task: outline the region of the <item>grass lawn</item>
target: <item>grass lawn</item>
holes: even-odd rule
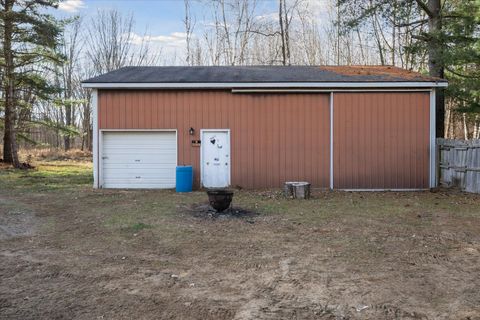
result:
[[[279,190],[235,191],[234,206],[256,213],[248,217],[213,217],[195,214],[194,208],[207,202],[205,192],[178,194],[170,190],[92,190],[91,163],[78,161],[43,161],[27,172],[0,167],[0,319],[412,319],[480,319],[480,196],[452,191],[427,192],[381,193],[313,192],[313,199],[307,201],[284,199]]]

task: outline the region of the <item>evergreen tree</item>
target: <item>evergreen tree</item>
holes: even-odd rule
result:
[[[471,0],[457,0],[451,2],[447,8],[449,15],[457,18],[449,20],[445,25],[443,34],[445,47],[443,56],[446,70],[445,72],[449,82],[449,86],[447,89],[447,97],[453,101],[460,111],[480,113],[480,2]]]
[[[428,72],[430,76],[449,79],[450,87],[446,92],[446,97],[458,105],[471,111],[478,110],[479,98],[480,73],[479,69],[480,59],[479,29],[480,9],[480,1],[474,0],[339,0],[338,5],[344,17],[343,27],[348,30],[365,23],[366,19],[374,14],[382,16],[387,19],[395,13],[397,26],[404,27],[413,40],[409,48],[405,48],[408,52],[421,58],[426,54],[428,58]],[[444,137],[445,98],[443,90],[439,89],[437,93],[436,127],[438,137]]]
[[[56,51],[61,30],[61,23],[45,12],[50,8],[57,8],[58,0],[0,0],[0,38],[1,42],[0,53],[1,87],[3,94],[2,104],[4,115],[4,133],[3,160],[16,167],[20,167],[17,146],[17,135],[18,115],[22,108],[27,108],[31,107],[31,101],[24,101],[24,92],[29,92],[37,99],[46,98],[58,89],[48,85],[44,70],[53,62],[57,64],[62,58]]]

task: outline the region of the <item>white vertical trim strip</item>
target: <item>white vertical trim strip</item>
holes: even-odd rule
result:
[[[436,169],[436,100],[435,89],[430,90],[430,148],[429,152],[430,156],[430,180],[429,185],[431,189],[437,186]]]
[[[98,182],[98,186],[99,188],[103,188],[104,181],[103,172],[103,156],[104,142],[103,144],[104,137],[103,130],[99,129],[98,132]]]
[[[334,159],[333,154],[334,149],[333,145],[334,139],[333,133],[334,119],[334,103],[333,105],[334,94],[332,91],[330,94],[330,189],[334,189],[334,171],[333,164],[334,166],[333,159]]]
[[[93,88],[92,93],[92,98],[91,102],[92,106],[93,124],[93,138],[92,136],[93,142],[92,146],[93,152],[93,175],[94,179],[93,188],[99,188],[99,170],[98,166],[99,162],[99,142],[98,137],[99,139],[98,120],[98,90]]]

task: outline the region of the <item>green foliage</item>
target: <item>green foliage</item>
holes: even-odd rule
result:
[[[445,48],[443,56],[446,70],[446,76],[449,80],[450,84],[446,94],[456,103],[460,111],[480,113],[480,6],[480,2],[456,0],[451,2],[448,8],[450,16],[456,17],[446,21],[443,32]]]
[[[2,89],[9,87],[13,80],[13,95],[10,99],[9,105],[4,100],[0,101],[0,110],[5,109],[6,104],[13,108],[10,112],[17,115],[15,127],[22,127],[29,118],[33,103],[43,100],[48,100],[61,91],[52,81],[51,76],[52,66],[63,62],[65,58],[58,50],[63,23],[46,12],[51,8],[57,8],[58,0],[2,0],[0,4],[0,75],[2,79]],[[16,130],[10,128],[7,130]]]
[[[127,231],[138,232],[144,229],[152,228],[152,226],[148,224],[142,223],[144,222],[140,222],[132,225],[125,229],[129,230]]]
[[[339,0],[338,4],[342,21],[339,22],[345,32],[370,23],[369,19],[375,16],[380,18],[383,23],[399,26],[412,40],[408,47],[404,48],[406,53],[413,55],[419,60],[425,62],[429,49],[434,49],[436,63],[444,72],[445,78],[449,80],[449,87],[446,91],[446,98],[453,102],[460,111],[480,112],[480,0],[449,0],[441,1],[440,19],[441,23],[441,28],[437,30],[429,28],[427,11],[428,7],[426,0]],[[392,20],[395,15],[395,21]]]
[[[65,126],[61,125],[57,122],[52,121],[51,119],[46,118],[42,120],[28,120],[29,123],[48,127],[60,131],[65,135],[74,136],[79,134],[78,130],[75,127],[71,126]]]

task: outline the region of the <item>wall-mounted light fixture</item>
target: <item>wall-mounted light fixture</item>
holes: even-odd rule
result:
[[[192,126],[189,130],[189,134],[192,135],[194,135],[195,134],[195,130]]]

